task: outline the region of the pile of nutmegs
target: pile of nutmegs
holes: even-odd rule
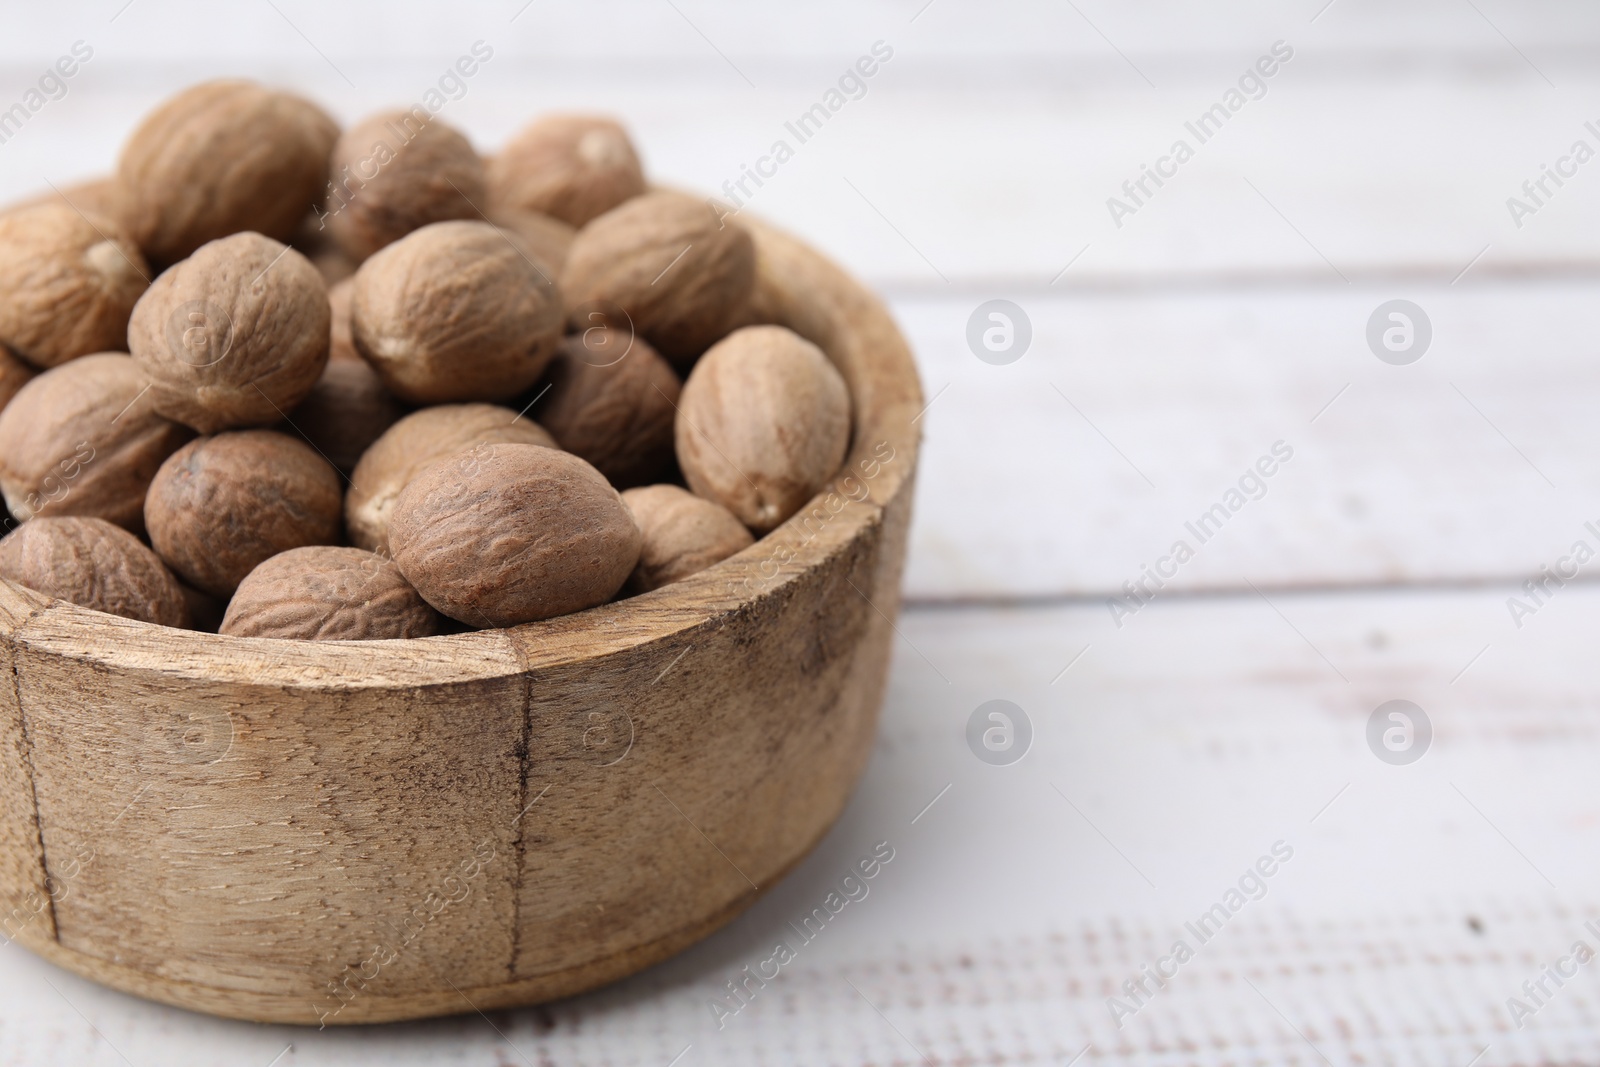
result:
[[[0,543],[0,576],[54,597],[135,619],[237,635],[340,640],[414,637],[542,620],[675,583],[738,552],[797,512],[837,472],[851,439],[850,399],[842,377],[817,347],[784,327],[760,324],[755,244],[737,221],[695,197],[649,189],[626,132],[606,118],[553,115],[533,122],[487,162],[458,131],[419,108],[376,115],[343,132],[313,103],[244,81],[197,85],[156,109],[129,138],[114,175],[0,211],[0,484],[14,528]]]

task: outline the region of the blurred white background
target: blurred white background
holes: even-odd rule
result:
[[[701,0],[312,3],[305,0],[113,1],[7,10],[0,42],[0,110],[79,40],[95,50],[79,74],[0,149],[0,200],[109,171],[136,119],[168,93],[211,76],[247,76],[304,91],[344,120],[419,97],[478,40],[495,54],[440,113],[490,154],[534,112],[608,110],[629,123],[655,181],[716,193],[879,41],[894,55],[748,205],[807,238],[885,294],[917,352],[929,398],[903,632],[881,743],[855,804],[816,856],[743,919],[682,958],[598,996],[532,1011],[364,1032],[314,1034],[209,1021],[99,990],[8,947],[0,950],[0,1063],[484,1063],[638,1064],[1206,1062],[1569,1063],[1600,1056],[1600,998],[1588,969],[1519,1030],[1505,1004],[1600,916],[1594,655],[1600,596],[1581,580],[1518,628],[1505,601],[1600,519],[1600,364],[1596,357],[1600,161],[1588,161],[1519,218],[1507,205],[1582,141],[1599,148],[1600,7],[1573,2],[1312,0],[1294,3],[928,2],[713,3]],[[749,1010],[719,1030],[705,1004],[848,864],[885,838],[899,854],[869,898]],[[1120,1031],[1105,1002],[1278,838],[1298,850],[1270,891]],[[1295,456],[1138,617],[1116,626],[1105,605],[1278,440]],[[1417,700],[1433,718],[1434,752],[1404,769],[1375,760],[1362,735],[1371,710],[1393,698]],[[971,710],[995,696],[1017,701],[1033,719],[1034,748],[1014,767],[984,766],[962,740]],[[1408,367],[1380,362],[1365,339],[1373,310],[1395,298],[1414,301],[1432,322],[1430,349]],[[994,298],[1013,300],[1032,323],[1032,345],[1006,366],[979,361],[965,339],[973,310]],[[1280,41],[1293,56],[1203,145],[1186,129]],[[1106,203],[1184,137],[1195,156],[1119,225]]]

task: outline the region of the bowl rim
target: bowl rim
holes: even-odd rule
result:
[[[244,637],[173,628],[111,615],[37,593],[0,578],[0,616],[14,616],[8,640],[94,663],[107,669],[159,669],[162,673],[204,680],[315,688],[450,684],[525,673],[533,669],[620,653],[709,624],[730,613],[752,610],[880,524],[886,510],[912,483],[919,446],[923,393],[910,349],[882,300],[823,254],[761,219],[738,217],[756,244],[758,321],[786,326],[819,346],[847,381],[852,405],[852,439],[842,469],[795,515],[739,553],[689,578],[650,592],[551,619],[514,626],[423,638],[344,642]]]

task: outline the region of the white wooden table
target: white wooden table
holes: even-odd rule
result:
[[[930,399],[902,634],[879,743],[856,800],[815,855],[732,926],[675,960],[602,993],[541,1009],[368,1030],[312,1032],[209,1020],[99,989],[11,947],[0,949],[0,1064],[830,1064],[1549,1063],[1600,1062],[1600,960],[1536,998],[1522,989],[1582,942],[1600,951],[1600,680],[1594,676],[1600,561],[1534,602],[1520,587],[1583,542],[1600,550],[1600,317],[1600,161],[1587,161],[1516,220],[1506,203],[1600,128],[1600,9],[1574,2],[1308,0],[1298,4],[830,2],[793,6],[653,0],[347,4],[109,0],[79,9],[10,11],[0,49],[0,110],[78,39],[96,50],[79,75],[0,150],[0,198],[104,171],[136,117],[175,87],[235,73],[300,86],[345,118],[419,95],[477,39],[496,54],[443,114],[491,150],[533,110],[586,106],[623,115],[659,179],[714,192],[756,158],[879,40],[894,56],[752,199],[749,208],[807,235],[886,293],[919,354]],[[895,851],[883,873],[764,987],[712,1008],[879,841]],[[1034,738],[1020,763],[986,765],[965,740],[973,709],[998,698],[1024,709]],[[1414,701],[1432,725],[1427,755],[1408,766],[1383,762],[1367,744],[1368,717],[1389,700]],[[974,310],[993,298],[1013,301],[1032,324],[1027,353],[1003,366],[978,359],[965,336]],[[1422,308],[1433,336],[1420,361],[1392,366],[1368,347],[1368,318],[1395,298]],[[1205,144],[1186,129],[1281,40],[1293,53]],[[1279,442],[1293,453],[1205,541],[1187,530]],[[1193,924],[1278,843],[1288,858],[1202,945]],[[1196,151],[1116,225],[1106,202],[1182,138]],[[1136,614],[1106,606],[1181,541],[1195,551]],[[1175,939],[1195,950],[1164,987],[1137,1001],[1122,990],[1147,964],[1171,973]]]

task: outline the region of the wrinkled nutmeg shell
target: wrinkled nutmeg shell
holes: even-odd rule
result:
[[[322,377],[307,397],[287,418],[289,430],[302,436],[343,474],[350,475],[367,449],[390,427],[406,414],[406,410],[383,386],[375,371],[361,360],[330,360]]]
[[[293,549],[264,561],[244,579],[230,602],[219,632],[229,636],[332,641],[354,641],[417,638],[438,634],[442,620],[405,579],[394,562],[367,551],[350,547],[318,546]]]
[[[851,437],[850,397],[844,380],[818,347],[781,326],[754,326],[738,330],[706,352],[684,384],[675,431],[677,459],[693,492],[721,504],[757,533],[769,532],[790,517],[824,486],[843,462]]]
[[[174,627],[187,627],[189,619],[186,601],[177,581],[152,551],[126,530],[95,517],[44,517],[27,522],[0,541],[0,576],[50,597],[127,618]]]
[[[199,438],[174,454],[159,469],[146,498],[145,519],[153,548],[181,579],[203,592],[227,598],[256,566],[279,553],[303,546],[333,544],[339,540],[342,497],[340,475],[304,442],[270,430],[249,430]]]
[[[546,214],[578,227],[647,190],[640,161],[625,130],[613,120],[588,115],[549,115],[534,121],[517,134],[491,162],[488,175],[491,194],[496,204]]]
[[[477,445],[512,443],[558,448],[556,440],[529,417],[507,408],[486,404],[465,404],[428,407],[402,418],[380,436],[362,456],[351,476],[351,485],[345,499],[345,517],[349,540],[358,547],[381,553],[388,550],[387,532],[394,503],[407,484],[421,471],[457,453]]]
[[[4,345],[0,343],[0,413],[4,409],[21,389],[34,375],[34,370],[22,361]]]
[[[672,368],[645,341],[601,326],[564,339],[547,374],[548,388],[533,412],[564,449],[593,464],[618,489],[655,482],[669,476],[674,464],[674,422],[681,385]]]
[[[445,614],[475,627],[504,627],[570,613],[607,602],[619,589],[637,564],[641,535],[622,498],[593,467],[570,453],[528,445],[498,444],[476,447],[428,468],[403,489],[390,522],[390,544],[394,560],[425,600]]]
[[[194,436],[191,430],[157,415],[146,392],[148,381],[129,356],[118,353],[102,353],[79,358],[37,376],[18,393],[18,402],[0,412],[0,486],[10,511],[22,520],[41,515],[76,515],[100,518],[136,532],[142,530],[145,494],[157,470],[169,456]]]
[[[129,314],[149,285],[149,268],[133,241],[121,227],[104,217],[84,214],[62,203],[46,203],[0,217],[0,341],[37,368],[51,368],[88,353],[126,349]]]
[[[300,253],[257,233],[242,233],[207,244],[186,260],[163,273],[135,306],[129,329],[130,351],[152,382],[151,394],[158,412],[202,432],[273,425],[308,395],[326,367],[331,337],[331,314],[325,284],[316,269]]]
[[[372,115],[343,133],[333,151],[326,223],[336,243],[350,259],[359,264],[382,248],[424,226],[441,221],[480,218],[480,206],[488,203],[487,181],[482,160],[462,133],[417,107],[409,111],[391,110]]]
[[[509,400],[528,388],[544,371],[559,340],[563,315],[560,293],[511,234],[484,222],[454,221],[429,225],[390,245],[364,263],[356,275],[351,308],[354,345],[396,397],[411,404]]]
[[[158,264],[176,263],[209,241],[249,230],[286,242],[300,225],[309,205],[321,202],[327,181],[329,158],[339,130],[323,110],[302,98],[243,81],[224,80],[200,84],[177,95],[149,114],[125,145],[118,167],[126,220],[141,248]]]
[[[636,330],[682,371],[709,346],[728,333],[745,309],[756,282],[756,256],[751,236],[737,224],[722,220],[706,203],[676,192],[654,192],[635,198],[592,221],[576,235],[560,280],[574,330],[591,325],[583,319],[592,307],[609,304],[622,308]]]
[[[673,485],[660,484],[628,489],[622,495],[642,533],[642,546],[638,562],[626,586],[630,595],[636,595],[676,582],[717,564],[754,543],[751,532],[726,508]]]

